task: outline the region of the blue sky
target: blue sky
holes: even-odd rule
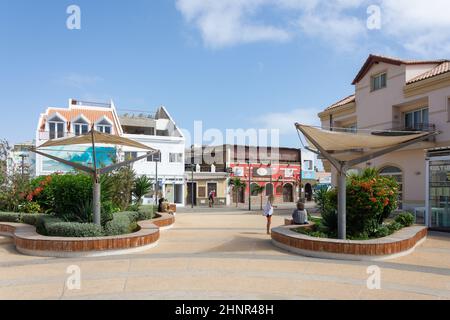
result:
[[[281,128],[281,145],[298,147],[299,143],[293,126],[294,122],[316,123],[319,110],[354,92],[351,82],[364,61],[371,52],[408,58],[448,58],[450,54],[450,23],[448,17],[450,3],[445,0],[334,0],[151,0],[114,1],[102,0],[40,0],[0,0],[0,107],[1,111],[0,136],[14,142],[33,139],[39,114],[49,106],[66,107],[69,97],[103,102],[113,99],[118,109],[155,110],[158,105],[165,105],[180,127],[191,130],[195,120],[202,120],[204,128]],[[76,3],[81,9],[81,30],[66,29],[67,7]],[[370,30],[366,28],[367,10],[372,5],[380,6],[381,29]]]

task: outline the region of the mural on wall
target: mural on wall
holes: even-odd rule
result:
[[[69,147],[53,147],[46,150],[50,155],[87,166],[92,167],[93,163],[92,147],[81,147],[71,146]],[[111,165],[116,162],[116,158],[117,152],[116,148],[110,147],[96,147],[96,163],[99,168],[105,167]],[[44,157],[43,162],[43,171],[50,172],[64,172],[73,171],[73,168],[56,161]]]

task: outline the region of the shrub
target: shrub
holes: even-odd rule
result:
[[[401,213],[395,217],[395,221],[405,227],[409,227],[413,225],[415,222],[415,218],[413,214],[408,212],[403,212]]]
[[[321,215],[323,220],[322,223],[328,230],[331,233],[336,233],[338,225],[337,206],[337,193],[336,188],[328,191],[322,191],[324,194],[321,195]]]
[[[386,177],[380,176],[377,170],[369,168],[365,170],[360,174],[350,176],[347,182],[347,226],[349,235],[354,235],[366,233],[370,235],[375,234],[384,221],[392,212],[397,207],[398,191],[398,184],[394,179]]]
[[[135,221],[131,219],[131,215],[126,213],[123,213],[119,214],[115,214],[113,220],[109,221],[105,226],[105,231],[106,235],[111,236],[126,234],[131,233],[136,230],[137,226]]]
[[[126,212],[122,212],[114,213],[113,215],[113,219],[115,219],[121,216],[125,216],[129,218],[130,222],[136,222],[139,220],[139,216],[140,216],[139,212],[131,211],[124,211]]]
[[[24,213],[26,214],[21,214],[20,221],[25,224],[36,226],[38,219],[39,219],[44,216],[47,216],[44,214],[36,214]]]
[[[54,237],[74,237],[78,238],[89,237],[100,237],[104,235],[102,227],[91,223],[84,223],[62,222],[55,222],[57,223],[52,223],[47,226],[47,235]]]
[[[51,215],[43,215],[36,220],[36,225],[35,223],[36,228],[36,232],[42,235],[48,235],[47,228],[52,224],[56,223],[63,222],[61,219]]]
[[[60,175],[54,176],[51,185],[52,186],[55,204],[54,203],[55,215],[58,217],[63,217],[64,219],[72,221],[87,222],[91,221],[91,216],[89,216],[90,210],[76,210],[81,205],[86,206],[86,204],[92,196],[92,179],[90,176],[82,174],[73,175],[67,174],[69,175]]]
[[[389,223],[388,227],[392,233],[393,233],[402,229],[403,227],[403,225],[397,222],[394,222],[390,224]]]
[[[20,215],[19,213],[1,212],[0,213],[0,221],[3,222],[7,222],[16,223],[20,222]]]
[[[374,236],[378,238],[381,238],[386,237],[392,234],[393,233],[389,226],[383,225],[382,225],[375,231]]]
[[[149,220],[153,219],[154,215],[154,209],[152,208],[140,208],[138,212],[138,217],[137,221],[140,221]]]
[[[19,205],[18,210],[19,212],[24,213],[41,213],[42,211],[41,207],[40,207],[39,203],[35,202],[24,202],[23,204]]]

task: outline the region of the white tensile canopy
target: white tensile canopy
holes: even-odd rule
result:
[[[93,197],[93,201],[94,223],[100,225],[101,218],[100,187],[99,175],[110,172],[121,167],[145,158],[153,154],[159,153],[159,150],[154,149],[138,142],[129,139],[114,135],[99,132],[93,129],[89,132],[79,136],[73,137],[50,140],[46,142],[37,148],[29,150],[35,153],[64,164],[92,175],[94,180]],[[101,144],[125,146],[146,150],[145,155],[119,163],[113,164],[103,168],[97,168],[96,153],[96,143]],[[53,151],[50,149],[44,149],[46,148],[76,145],[85,145],[87,144],[92,145],[93,164],[92,168],[81,164],[56,157],[42,151]]]
[[[329,161],[335,167],[338,172],[338,233],[340,239],[346,239],[346,173],[348,169],[356,165],[398,150],[408,146],[425,140],[432,136],[439,134],[439,132],[408,132],[378,131],[351,133],[325,130],[311,126],[298,124],[295,124],[297,130],[302,133],[310,145],[308,149],[320,155]]]

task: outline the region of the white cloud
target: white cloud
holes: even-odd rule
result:
[[[359,47],[376,49],[390,47],[403,47],[405,51],[421,56],[444,56],[450,53],[450,20],[448,16],[450,9],[450,1],[446,0],[316,0],[177,0],[176,4],[186,21],[199,30],[206,46],[217,48],[261,41],[284,42],[294,39],[296,35],[303,35],[322,42],[334,49],[352,51]],[[366,26],[368,16],[367,9],[371,5],[380,5],[381,9],[382,28],[379,32],[369,31]]]
[[[302,124],[320,126],[320,121],[318,117],[319,110],[312,108],[300,108],[292,110],[285,112],[273,112],[265,114],[259,116],[254,120],[255,124],[261,128],[268,129],[278,129],[281,135],[290,135],[296,133],[295,127],[295,123],[297,122]]]
[[[92,86],[98,83],[103,81],[103,78],[102,78],[98,76],[84,75],[76,73],[72,73],[63,77],[62,81],[65,85],[73,87],[80,89],[83,89],[87,87]]]
[[[421,56],[432,57],[443,57],[450,54],[450,20],[449,16],[450,8],[450,1],[446,0],[397,0],[393,1],[389,0],[381,0],[383,24],[383,32],[397,40],[405,49]]]

